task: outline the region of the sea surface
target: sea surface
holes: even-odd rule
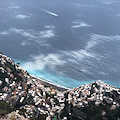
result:
[[[83,84],[89,83],[100,79],[110,84],[115,86],[120,87],[120,23],[120,0],[56,0],[0,0],[0,51],[12,58],[15,62],[20,63],[20,65],[30,73],[36,76],[47,80],[59,85],[71,88],[77,87]]]

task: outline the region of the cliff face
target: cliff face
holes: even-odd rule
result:
[[[6,114],[6,119],[10,119],[14,118],[17,120],[18,116],[23,120],[24,119],[34,119],[43,120],[47,119],[48,120],[55,119],[82,120],[119,120],[120,118],[120,89],[111,86],[99,80],[99,81],[81,86],[72,90],[62,91],[60,91],[56,89],[54,89],[58,87],[51,88],[53,87],[46,86],[46,82],[44,85],[44,82],[41,84],[40,80],[33,77],[28,74],[30,73],[28,73],[12,60],[6,56],[0,53],[0,116],[5,116]]]

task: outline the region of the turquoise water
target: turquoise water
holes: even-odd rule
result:
[[[36,70],[32,70],[32,68],[30,69],[31,68],[27,69],[26,70],[26,71],[35,76],[43,79],[58,85],[66,87],[71,89],[72,88],[78,87],[78,86],[90,83],[91,82],[95,81],[96,80],[86,81],[87,80],[83,81],[85,80],[78,81],[78,80],[67,77],[64,77],[53,74],[48,71],[44,70],[38,70],[40,71]],[[20,65],[23,69],[24,67],[24,65],[25,61],[17,60],[18,59],[13,59],[16,63],[20,63]]]
[[[31,68],[27,69],[26,68],[27,72],[28,72],[32,75],[36,76],[37,77],[48,81],[58,85],[66,87],[71,89],[77,87],[79,87],[81,85],[88,84],[95,81],[97,80],[88,80],[90,81],[84,80],[79,80],[81,81],[67,77],[64,77],[53,74],[48,71],[44,70],[32,70],[32,68],[30,69]],[[13,59],[16,63],[20,63],[20,65],[23,69],[24,67],[25,61],[14,59]],[[117,87],[120,87],[118,86],[120,85],[116,86],[117,83],[114,81],[115,82],[111,82],[108,80],[102,80],[107,83],[108,83]]]

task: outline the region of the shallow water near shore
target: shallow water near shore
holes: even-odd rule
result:
[[[56,74],[49,73],[49,71],[41,70],[42,71],[34,70],[33,70],[29,68],[30,69],[25,69],[26,71],[32,75],[33,75],[41,79],[48,81],[57,85],[58,85],[69,88],[70,89],[78,87],[81,85],[88,84],[91,82],[93,82],[96,80],[86,81],[83,80],[81,81],[65,77],[54,75]],[[24,70],[24,64],[25,62],[20,60],[14,59],[13,59],[16,63],[20,63],[20,65]]]
[[[89,83],[97,81],[98,80],[87,80],[89,81],[85,80],[78,80],[72,79],[68,77],[58,76],[54,74],[50,73],[48,72],[50,71],[40,70],[42,71],[35,70],[29,69],[31,68],[27,69],[25,68],[24,65],[26,62],[20,60],[14,59],[13,59],[16,63],[20,63],[20,65],[24,70],[24,67],[26,71],[32,75],[34,75],[34,76],[44,80],[55,84],[62,87],[62,86],[68,88],[68,89],[72,89],[80,86],[81,85],[89,84]],[[116,86],[118,84],[114,81],[113,83],[108,80],[103,80],[104,82],[114,86],[119,87],[119,86],[120,85]]]

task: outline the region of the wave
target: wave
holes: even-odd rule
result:
[[[87,7],[98,7],[96,5],[88,4],[83,4],[75,3],[77,4],[72,4],[76,6]]]
[[[21,15],[16,15],[17,20],[18,19],[23,19],[28,18],[30,17],[25,15],[19,14]]]
[[[0,32],[0,35],[3,35],[4,36],[9,34],[9,32],[7,31],[2,31],[4,32]]]
[[[54,37],[55,35],[53,28],[49,29],[51,28],[48,29],[48,28],[45,30],[41,31],[37,31],[30,29],[27,30],[23,29],[11,28],[7,31],[0,32],[0,35],[6,35],[10,32],[11,33],[15,33],[21,35],[21,36],[26,38],[28,39],[24,39],[24,40],[21,44],[22,46],[29,45],[31,44],[29,43],[31,40],[32,44],[34,42],[38,43],[42,46],[50,46],[45,42],[47,42],[46,39],[49,39]]]
[[[73,24],[76,24],[70,27],[74,28],[87,27],[92,27],[92,26],[84,22],[77,20],[78,21],[73,21]]]
[[[117,1],[112,1],[106,0],[108,1],[104,1],[101,3],[109,5],[114,3],[115,2]]]

